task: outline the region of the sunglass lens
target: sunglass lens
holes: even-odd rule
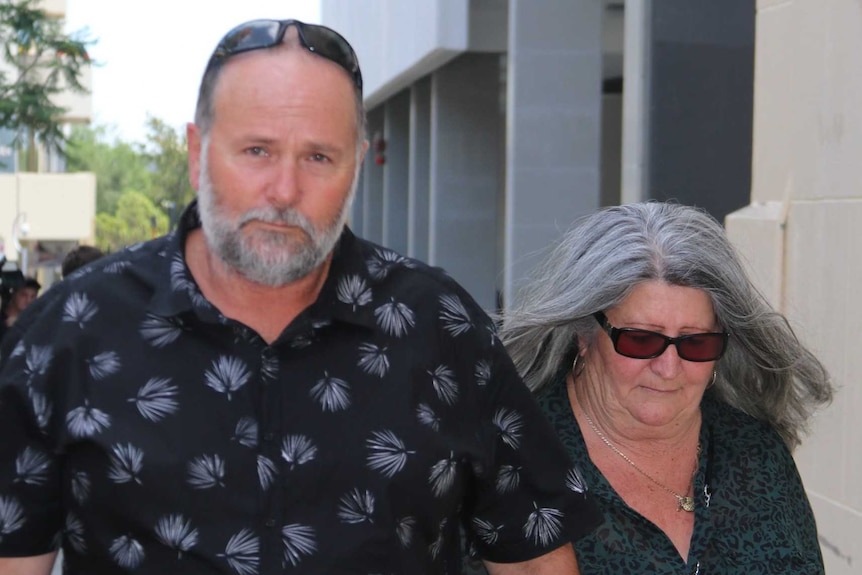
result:
[[[345,40],[332,30],[320,26],[305,24],[302,31],[309,48],[320,55],[335,62],[347,70],[352,74],[355,74],[357,67],[357,63],[353,54],[352,50]]]
[[[227,54],[232,54],[255,49],[272,46],[276,41],[280,26],[279,21],[265,20],[255,20],[242,25],[227,34],[221,44],[220,48]]]
[[[641,330],[629,329],[619,332],[618,338],[616,344],[616,351],[621,354],[634,358],[644,359],[653,357],[659,354],[664,348],[666,344],[666,339],[658,334]]]
[[[720,358],[724,351],[726,342],[726,338],[723,334],[713,333],[707,334],[697,334],[678,341],[677,346],[679,355],[684,359],[691,361],[712,361]]]

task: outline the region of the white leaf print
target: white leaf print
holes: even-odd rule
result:
[[[37,424],[42,431],[46,431],[48,425],[53,411],[52,405],[45,395],[34,391],[31,388],[30,393],[30,397],[33,405],[33,409]]]
[[[224,557],[232,570],[239,575],[258,575],[259,561],[259,540],[250,529],[242,529],[240,532],[232,536],[228,542],[224,554],[218,554],[219,557]]]
[[[440,419],[429,405],[422,402],[417,408],[416,411],[419,422],[431,428],[435,431],[439,431],[440,423]]]
[[[290,466],[291,471],[298,465],[302,465],[315,459],[317,452],[317,448],[309,438],[303,435],[286,435],[282,442],[282,448],[281,455]]]
[[[516,411],[501,407],[495,413],[492,419],[492,423],[498,428],[502,440],[511,448],[517,450],[519,445],[523,423],[522,417]]]
[[[439,399],[449,405],[453,405],[457,399],[458,395],[458,385],[454,378],[454,374],[447,366],[441,365],[432,371],[427,372],[432,376],[432,384]]]
[[[235,429],[233,440],[248,448],[256,448],[258,444],[258,424],[256,420],[250,417],[243,417],[238,422]]]
[[[341,278],[338,283],[336,292],[338,300],[346,304],[351,305],[354,311],[359,307],[369,304],[372,300],[372,294],[365,282],[359,275],[349,275]]]
[[[318,381],[310,390],[310,396],[320,404],[324,411],[331,412],[347,409],[351,403],[349,392],[350,388],[349,384],[343,380],[338,378],[330,377],[327,372],[324,372],[324,377]]]
[[[139,390],[135,398],[129,398],[129,402],[134,403],[140,414],[146,419],[152,422],[158,422],[177,411],[179,404],[175,398],[179,390],[177,386],[171,385],[171,378],[154,378],[149,379]]]
[[[565,485],[572,491],[579,493],[585,493],[587,490],[587,485],[580,471],[577,467],[569,469],[566,476]]]
[[[189,477],[187,481],[194,489],[206,489],[218,486],[224,487],[223,481],[225,473],[225,467],[223,459],[217,455],[202,455],[189,462],[187,469]]]
[[[71,546],[78,554],[82,554],[86,553],[86,543],[84,537],[84,528],[82,522],[71,512],[66,515],[65,521],[64,536]]]
[[[495,485],[497,492],[503,494],[511,492],[517,489],[520,479],[519,468],[509,465],[503,465],[499,470],[495,481]]]
[[[382,348],[370,343],[364,343],[359,346],[360,360],[359,358],[358,366],[367,373],[381,378],[385,376],[389,368],[389,361],[386,355],[387,347]]]
[[[105,378],[118,372],[121,367],[120,356],[115,352],[109,351],[98,354],[88,361],[90,374],[97,381]]]
[[[447,519],[444,518],[439,525],[439,528],[437,536],[434,542],[429,546],[429,550],[432,560],[436,560],[442,549],[445,541],[445,530],[447,522]]]
[[[483,387],[487,385],[491,378],[491,368],[490,363],[486,360],[481,360],[475,365],[474,375],[476,380],[476,384]]]
[[[220,356],[217,360],[213,362],[213,368],[205,373],[205,379],[208,386],[216,391],[227,395],[228,400],[231,400],[232,394],[245,385],[251,377],[251,374],[243,361],[237,357]]]
[[[124,535],[113,540],[109,550],[112,557],[117,564],[126,569],[134,569],[138,567],[144,559],[145,555],[143,546],[138,542],[129,536]]]
[[[16,459],[16,477],[15,482],[22,482],[31,485],[42,485],[48,480],[48,472],[51,462],[46,454],[27,445]]]
[[[278,375],[279,367],[277,358],[272,356],[267,356],[262,359],[261,366],[261,374],[264,381],[271,381],[276,379]]]
[[[435,496],[442,497],[451,490],[457,477],[458,466],[458,462],[452,453],[449,458],[441,460],[436,463],[432,466],[428,481]]]
[[[414,327],[415,323],[415,314],[409,307],[402,303],[396,302],[394,298],[390,298],[390,302],[382,305],[374,310],[374,314],[378,324],[384,332],[393,337],[401,337],[407,333],[408,329]]]
[[[367,458],[368,468],[379,471],[384,475],[390,478],[403,469],[407,461],[407,456],[416,452],[408,450],[402,440],[391,431],[386,430],[373,432],[371,438],[365,441],[370,453]]]
[[[364,522],[373,523],[373,516],[375,500],[374,496],[370,491],[366,490],[362,492],[358,489],[353,489],[352,491],[341,498],[338,513],[338,517],[342,522],[350,524],[355,524]]]
[[[462,334],[471,329],[473,325],[466,309],[461,301],[456,295],[445,294],[440,297],[442,308],[440,318],[444,328],[453,336],[457,336]]]
[[[474,518],[472,522],[475,532],[479,539],[488,545],[492,545],[496,543],[499,537],[500,532],[504,526],[502,525],[496,526],[488,521],[478,518]]]
[[[29,385],[34,377],[44,375],[47,371],[53,358],[53,349],[49,346],[37,346],[33,345],[26,354],[24,372],[27,376]]]
[[[407,548],[411,545],[416,525],[416,520],[409,515],[398,520],[396,524],[396,535],[402,547]]]
[[[109,415],[96,408],[91,407],[85,399],[85,405],[74,409],[67,414],[66,419],[67,428],[70,434],[75,438],[83,438],[92,436],[110,427],[111,423],[111,419]]]
[[[132,265],[130,261],[126,260],[119,260],[106,265],[102,268],[105,273],[112,274],[118,274]]]
[[[394,251],[378,248],[372,256],[366,261],[366,265],[371,276],[376,280],[382,280],[387,276],[391,269],[398,265],[410,268],[415,267],[412,262]]]
[[[143,459],[143,454],[142,450],[130,444],[121,445],[117,444],[112,447],[112,454],[110,458],[111,462],[107,477],[116,483],[127,483],[133,481],[141,485],[140,474],[142,469]]]
[[[10,355],[10,358],[19,357],[25,354],[26,350],[26,347],[23,342],[19,340],[13,349]]]
[[[546,547],[560,536],[562,527],[561,519],[564,515],[561,511],[551,508],[539,508],[534,504],[535,509],[529,516],[527,521],[523,527],[524,536],[528,539],[532,539],[535,545],[540,545]]]
[[[0,541],[2,541],[4,535],[8,535],[16,531],[22,527],[26,521],[22,507],[14,497],[0,496]]]
[[[76,471],[72,473],[71,480],[71,489],[74,498],[79,505],[84,505],[90,493],[91,481],[87,473],[83,471]]]
[[[277,471],[276,467],[274,462],[265,456],[259,454],[257,457],[257,468],[260,484],[263,491],[267,490],[271,484]]]
[[[159,519],[155,527],[155,533],[160,542],[169,548],[176,550],[178,554],[178,558],[182,558],[182,553],[188,551],[198,543],[198,530],[192,527],[189,521],[179,514],[172,514]]]
[[[182,334],[182,327],[175,322],[172,318],[166,318],[150,314],[142,321],[139,331],[143,339],[152,346],[158,348],[164,347],[174,342]]]
[[[282,527],[282,538],[284,549],[284,561],[294,567],[298,564],[303,556],[312,555],[317,549],[315,533],[311,527],[299,524],[292,524]]]
[[[82,293],[72,293],[69,297],[64,306],[63,321],[78,324],[81,328],[98,313],[98,306],[93,302],[91,302],[87,295]]]
[[[186,271],[186,267],[181,255],[174,255],[171,261],[170,272],[171,287],[174,292],[178,292],[189,291],[193,289],[193,285],[189,279]]]

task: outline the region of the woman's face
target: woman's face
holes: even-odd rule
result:
[[[660,356],[652,359],[634,359],[616,353],[609,334],[601,330],[584,353],[588,374],[588,380],[594,388],[591,393],[602,401],[602,407],[612,418],[632,418],[643,426],[664,426],[683,422],[698,410],[703,393],[713,374],[715,362],[691,362],[680,358],[675,345],[669,345]],[[670,285],[656,279],[638,285],[621,304],[604,312],[609,323],[616,328],[630,327],[659,332],[671,338],[689,334],[721,331],[716,321],[711,301],[707,293],[700,289]]]

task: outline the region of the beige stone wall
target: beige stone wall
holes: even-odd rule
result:
[[[835,402],[815,419],[811,434],[795,456],[816,513],[827,574],[846,575],[862,573],[862,380],[862,354],[857,347],[862,343],[862,87],[862,0],[758,0],[757,7],[752,205],[727,217],[727,230],[749,262],[753,274],[769,298],[787,314],[801,339],[810,345],[826,363],[838,389]]]

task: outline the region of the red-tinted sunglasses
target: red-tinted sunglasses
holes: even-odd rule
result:
[[[637,359],[651,359],[661,356],[669,345],[675,345],[680,358],[693,362],[704,362],[715,361],[721,358],[726,349],[729,334],[722,332],[701,333],[685,335],[673,338],[657,332],[633,328],[618,328],[611,325],[603,312],[595,312],[594,317],[611,339],[616,352],[624,356]]]

